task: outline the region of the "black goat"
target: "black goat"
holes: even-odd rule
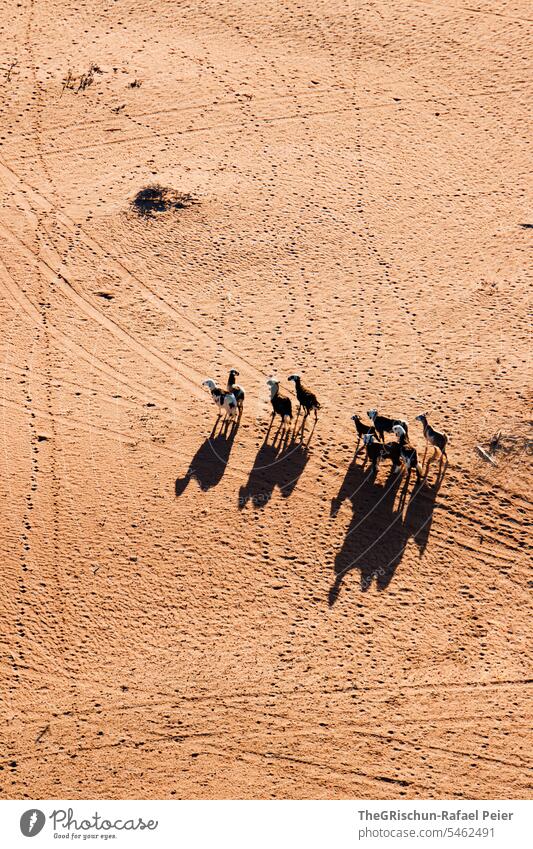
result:
[[[406,436],[408,433],[408,424],[406,421],[398,419],[394,419],[387,417],[378,415],[378,411],[376,409],[372,409],[367,412],[368,417],[372,421],[377,433],[383,442],[385,432],[392,432],[395,425],[399,425],[405,430]]]
[[[238,408],[241,413],[242,411],[243,405],[245,397],[245,393],[243,388],[239,385],[235,383],[235,377],[239,376],[239,372],[235,369],[231,369],[229,373],[227,384],[227,391],[233,393],[236,399]]]
[[[391,460],[394,471],[398,470],[401,457],[401,448],[398,442],[394,442],[384,443],[377,441],[375,436],[370,433],[366,433],[363,438],[366,449],[366,454],[371,463],[372,474],[376,473],[378,464],[380,460],[385,459]]]
[[[283,423],[288,423],[292,418],[292,404],[291,400],[288,396],[284,395],[279,392],[279,381],[273,378],[266,381],[270,389],[272,409],[273,407],[272,419],[277,413],[281,418]]]
[[[362,422],[359,416],[354,414],[351,418],[354,422],[358,437],[356,447],[356,453],[357,453],[362,436],[363,437],[367,434],[372,434],[373,436],[377,436],[375,429],[373,425],[367,425]]]
[[[320,405],[315,394],[302,384],[300,374],[293,374],[288,377],[288,381],[294,381],[295,384],[296,394],[299,404],[297,418],[299,414],[302,406],[305,411],[305,416],[306,418],[313,409],[315,413],[315,421],[318,416],[318,409],[320,409]]]

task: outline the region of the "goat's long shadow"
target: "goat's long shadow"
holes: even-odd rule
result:
[[[335,516],[344,500],[350,499],[353,514],[342,546],[335,558],[335,580],[329,592],[329,604],[333,605],[338,597],[344,577],[354,569],[359,569],[361,589],[365,591],[370,587],[375,577],[378,590],[387,589],[403,557],[408,540],[413,537],[422,556],[428,541],[436,493],[438,488],[429,488],[423,483],[415,483],[404,512],[405,503],[399,489],[407,486],[406,477],[392,472],[384,484],[374,483],[369,473],[365,473],[361,466],[352,461],[337,495],[332,501],[331,514]]]
[[[309,458],[309,444],[312,433],[306,442],[299,438],[298,432],[276,432],[273,439],[269,441],[270,427],[256,456],[246,484],[240,487],[238,505],[241,510],[251,501],[254,506],[260,508],[264,507],[271,499],[274,489],[278,487],[283,498],[287,498],[292,494]]]
[[[420,556],[424,554],[430,535],[434,512],[436,498],[445,474],[445,467],[440,467],[436,480],[431,484],[425,479],[415,489],[408,503],[404,518],[404,522],[416,544],[419,550]]]
[[[191,479],[195,479],[202,491],[206,491],[215,486],[221,481],[225,471],[233,445],[238,425],[223,426],[216,436],[216,423],[210,436],[204,441],[190,462],[188,470],[182,478],[177,478],[175,484],[175,493],[177,497],[181,496],[185,491]]]

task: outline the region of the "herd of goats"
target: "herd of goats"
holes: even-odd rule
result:
[[[371,424],[365,424],[357,414],[352,416],[357,434],[356,455],[362,438],[366,451],[366,457],[370,463],[373,476],[377,471],[378,462],[387,459],[392,462],[392,472],[400,472],[403,463],[409,476],[414,468],[418,479],[423,475],[416,448],[409,442],[407,421],[380,415],[377,409],[371,409],[366,413]],[[240,373],[235,369],[230,369],[226,389],[221,389],[212,378],[206,380],[202,383],[209,391],[218,411],[218,418],[223,415],[227,423],[236,423],[242,414],[245,396],[244,388],[235,382]],[[280,391],[278,379],[271,378],[265,382],[269,388],[272,411],[271,425],[276,415],[280,417],[280,428],[289,425],[293,418],[291,398]],[[302,430],[308,415],[313,412],[316,421],[320,405],[315,393],[302,384],[300,374],[291,374],[287,380],[294,382],[298,403],[297,420],[303,408]],[[446,458],[447,435],[432,428],[428,423],[427,413],[417,415],[416,420],[422,424],[424,437],[428,444],[440,452],[441,458]],[[396,441],[385,441],[385,433],[394,433]]]

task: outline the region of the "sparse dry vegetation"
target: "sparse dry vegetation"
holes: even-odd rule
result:
[[[506,455],[522,454],[523,453],[530,455],[533,453],[533,439],[523,435],[519,435],[503,434],[500,429],[488,440],[476,446],[477,450],[483,458],[494,464],[496,455],[500,452]]]
[[[5,76],[6,82],[10,82],[13,73],[18,64],[18,61],[19,60],[15,59],[10,61],[5,71]]]
[[[88,71],[78,76],[69,69],[66,76],[63,80],[63,92],[67,89],[71,90],[77,93],[84,90],[93,84],[95,75],[100,75],[104,73],[102,69],[96,64],[92,64],[88,70]]]

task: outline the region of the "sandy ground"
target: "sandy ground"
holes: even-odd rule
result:
[[[531,668],[528,537],[529,405],[527,262],[532,220],[526,197],[530,6],[525,0],[341,2],[337,0],[192,2],[1,0],[0,216],[2,645],[1,793],[3,797],[516,798],[531,793]],[[450,434],[449,466],[424,461],[425,484],[391,480],[384,464],[373,485],[365,476],[349,416],[372,408],[409,417],[412,440],[424,454],[419,412]],[[266,378],[300,371],[323,403],[317,427],[282,439],[270,430]],[[200,384],[208,376],[224,382],[232,365],[248,395],[238,432],[209,438],[217,413]],[[136,192],[154,181],[197,198],[189,208],[141,216],[130,207]],[[474,448],[499,430],[508,437],[489,463]]]

